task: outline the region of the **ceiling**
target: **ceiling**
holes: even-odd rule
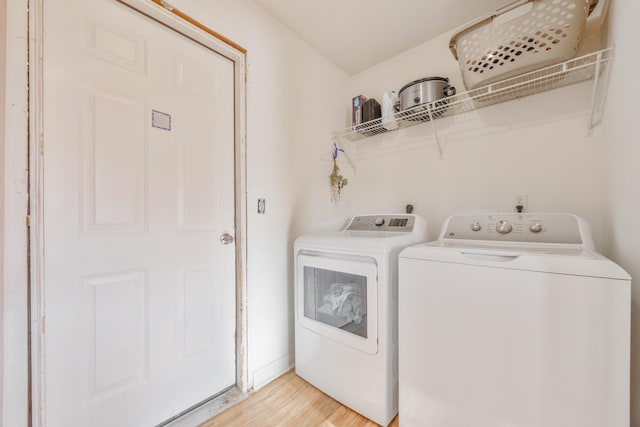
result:
[[[463,25],[512,1],[509,0],[313,0],[254,0],[259,6],[351,75],[355,74],[446,32]]]

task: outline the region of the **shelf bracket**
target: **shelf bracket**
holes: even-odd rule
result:
[[[443,153],[442,148],[437,129],[432,112],[433,103],[429,103],[431,104],[427,104],[427,109],[429,116],[429,117],[434,134],[439,153],[439,156],[441,160],[443,156]]]
[[[598,91],[601,86],[607,84],[611,65],[611,57],[606,61],[603,60],[603,52],[598,52],[597,54],[594,73],[591,100],[591,108],[587,135],[592,137],[594,128],[601,118],[596,122],[596,111],[598,100]],[[601,95],[602,99],[600,101],[600,108],[604,103],[604,95]],[[602,70],[603,63],[605,67],[604,72]]]

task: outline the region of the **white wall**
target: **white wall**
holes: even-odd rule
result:
[[[27,425],[27,408],[28,398],[27,377],[28,373],[27,346],[27,324],[28,320],[27,303],[27,238],[25,221],[27,210],[27,62],[27,4],[21,0],[7,0],[6,5],[6,55],[4,111],[4,122],[6,126],[1,127],[4,141],[3,154],[2,181],[5,185],[3,189],[3,219],[1,232],[4,245],[3,260],[2,291],[0,298],[2,305],[2,360],[3,364],[2,391],[2,415],[0,425],[10,427]]]
[[[604,253],[625,268],[633,278],[632,305],[632,367],[631,384],[632,400],[631,423],[632,427],[640,427],[640,224],[640,142],[639,136],[640,90],[640,81],[637,76],[640,66],[637,43],[640,33],[638,18],[640,14],[640,3],[633,0],[617,0],[612,3],[611,18],[611,32],[612,44],[615,48],[615,59],[613,65],[607,101],[603,135],[606,142],[605,173],[606,180],[604,210],[604,232],[605,238]]]
[[[422,124],[358,141],[348,145],[357,158],[357,169],[352,204],[364,211],[402,211],[408,202],[429,221],[430,238],[435,238],[445,218],[456,211],[481,210],[514,211],[516,194],[528,195],[528,211],[563,211],[575,213],[585,218],[592,226],[596,243],[601,244],[603,174],[601,161],[604,144],[599,126],[592,136],[587,136],[588,111],[591,88],[585,83],[435,121],[444,154],[439,156],[431,123]],[[350,96],[360,94],[380,100],[383,92],[390,89],[399,90],[405,83],[422,77],[433,76],[449,77],[459,93],[465,90],[457,64],[448,48],[450,34],[445,34],[354,76]]]
[[[5,100],[5,83],[6,51],[5,47],[6,43],[6,0],[0,0],[0,130],[5,128],[4,114],[5,110],[4,106]],[[0,225],[4,223],[4,202],[3,198],[4,190],[4,181],[3,177],[4,165],[4,135],[0,132]],[[4,319],[4,304],[3,291],[4,287],[2,278],[4,274],[4,239],[0,239],[0,319]],[[4,331],[0,327],[0,384],[4,384]],[[3,405],[0,403],[0,420],[3,420]],[[0,387],[0,401],[3,402],[3,387]]]
[[[320,162],[320,156],[329,150],[329,136],[332,129],[342,125],[344,110],[342,98],[348,92],[348,76],[264,12],[251,1],[205,0],[176,0],[171,2],[175,7],[246,48],[248,64],[247,124],[248,132],[248,245],[249,381],[258,387],[293,366],[293,284],[292,245],[294,239],[313,224],[322,223],[335,216],[336,209],[330,204],[328,187],[329,163]],[[257,215],[257,198],[266,198],[266,215]]]

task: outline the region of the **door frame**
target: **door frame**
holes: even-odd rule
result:
[[[46,320],[44,316],[44,203],[43,199],[44,179],[44,162],[43,155],[46,138],[43,127],[43,35],[43,0],[29,0],[29,44],[28,48],[29,64],[28,116],[29,172],[28,184],[29,202],[27,221],[29,228],[28,304],[29,320],[28,324],[29,348],[25,358],[29,360],[29,400],[31,426],[45,426],[45,363],[44,340]],[[243,393],[248,391],[247,276],[247,185],[246,84],[246,49],[215,32],[162,0],[111,0],[120,3],[192,40],[232,61],[234,66],[234,212],[236,252],[236,385]]]

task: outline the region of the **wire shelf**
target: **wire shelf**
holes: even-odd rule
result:
[[[395,113],[393,120],[383,122],[381,118],[363,123],[355,128],[351,127],[335,132],[333,136],[353,141],[394,130],[450,116],[461,114],[500,103],[528,96],[549,90],[592,79],[595,86],[599,77],[604,71],[612,56],[612,47],[570,60],[475,89]]]

